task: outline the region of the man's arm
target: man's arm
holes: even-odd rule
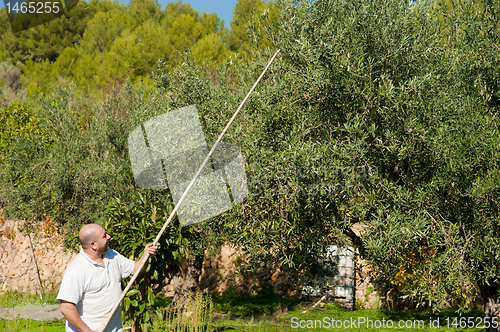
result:
[[[146,251],[150,256],[154,256],[160,244],[159,243],[155,246],[152,245],[154,244],[147,244],[144,253],[140,259],[134,262],[134,268],[131,274],[134,275],[138,271],[139,267],[141,264],[146,258]],[[147,265],[148,264],[144,264],[140,272],[139,270],[139,275],[141,275],[144,271]]]
[[[91,330],[85,322],[81,318],[76,308],[76,304],[62,300],[60,300],[60,310],[68,322],[73,326],[80,332],[98,332],[94,330]]]

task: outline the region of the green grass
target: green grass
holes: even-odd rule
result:
[[[281,331],[334,331],[338,330],[347,331],[380,331],[384,332],[395,331],[417,332],[436,331],[450,332],[461,331],[482,331],[482,329],[463,329],[452,326],[453,319],[458,316],[453,310],[442,311],[438,316],[429,312],[414,312],[410,311],[398,312],[379,311],[365,309],[354,311],[345,311],[337,309],[331,310],[310,310],[305,307],[297,310],[286,312],[279,312],[269,315],[257,317],[246,318],[231,317],[227,314],[218,314],[213,320],[212,324],[214,331],[222,331],[231,330],[231,332],[256,331],[268,332]],[[482,311],[469,311],[459,317],[478,319],[484,315]],[[428,323],[432,320],[434,324],[439,316],[439,327],[430,328]],[[373,327],[365,323],[359,324],[360,320],[372,321]],[[344,325],[334,326],[338,319]],[[402,328],[397,328],[400,320],[403,324]],[[355,322],[355,326],[351,326],[351,321]],[[393,327],[389,328],[390,320]],[[382,328],[385,321],[386,328]],[[446,318],[450,319],[448,324]],[[423,321],[423,325],[418,323]],[[299,327],[301,323],[303,328]]]
[[[54,304],[59,304],[56,300],[57,292],[47,293],[49,294],[43,294],[41,300],[39,295],[32,295],[28,293],[23,293],[16,291],[7,291],[0,295],[0,308],[12,308],[17,306],[34,305],[42,305],[42,306]]]
[[[365,309],[353,311],[347,310],[336,304],[325,304],[321,309],[310,309],[313,303],[300,303],[296,300],[282,298],[271,292],[264,291],[256,295],[235,296],[231,295],[211,295],[210,300],[213,304],[212,320],[202,328],[195,331],[201,331],[208,327],[208,331],[254,332],[303,331],[383,331],[427,332],[440,331],[446,332],[465,331],[482,331],[482,329],[468,329],[460,328],[460,318],[466,321],[469,316],[476,322],[484,316],[484,311],[467,311],[460,316],[452,309],[442,311],[437,315],[429,311],[397,311],[371,310]],[[18,332],[64,332],[64,321],[43,322],[32,320],[14,320],[12,321],[0,321],[0,331]],[[40,301],[39,297],[13,292],[9,292],[0,296],[0,307],[10,307],[28,304],[49,304],[56,303],[55,298],[56,294],[49,294]],[[156,327],[151,326],[150,332],[157,332],[169,330],[168,323],[157,320]],[[413,325],[420,321],[424,325],[398,328],[398,321],[409,322]],[[429,322],[435,322],[439,317],[439,327],[429,328]],[[343,328],[337,328],[333,325],[338,321],[344,322]],[[350,322],[356,322],[356,326],[345,326],[345,321]],[[373,322],[371,328],[367,323],[359,324],[364,320]],[[388,321],[393,322],[393,329],[388,326]],[[385,322],[386,328],[376,326]],[[164,298],[164,304],[168,306],[169,300]],[[184,321],[191,321],[195,317],[191,316]],[[178,327],[175,331],[185,330]],[[453,326],[455,318],[457,324]],[[185,331],[196,330],[190,328]]]
[[[271,314],[282,308],[291,309],[300,302],[294,299],[280,297],[272,291],[264,290],[255,295],[246,295],[236,296],[227,294],[221,295],[211,295],[212,301],[214,305],[214,312],[228,313],[232,316],[254,316]]]
[[[25,320],[14,320],[12,321],[0,321],[0,331],[17,332],[65,332],[65,320],[57,321],[47,321]]]
[[[337,330],[350,331],[380,331],[384,332],[395,331],[420,332],[431,331],[442,331],[446,332],[471,330],[482,331],[482,329],[468,329],[460,328],[460,318],[465,323],[470,316],[474,322],[479,322],[484,316],[484,311],[468,311],[459,316],[454,310],[450,309],[441,311],[438,315],[429,311],[390,311],[365,309],[353,311],[344,308],[337,304],[326,304],[321,308],[311,310],[312,303],[299,303],[293,300],[281,298],[271,293],[266,293],[253,296],[212,296],[216,310],[215,316],[212,322],[213,331],[223,331],[230,330],[235,332],[240,331],[331,331]],[[343,322],[342,327],[336,328],[337,321]],[[398,325],[400,321],[403,325],[400,329]],[[433,322],[432,328],[429,322]],[[353,327],[350,322],[354,322]]]
[[[64,332],[65,328],[64,329],[65,320],[55,321],[40,321],[28,319],[19,319],[17,320],[6,320],[4,321],[0,320],[0,331],[19,332]],[[55,292],[45,294],[44,293],[41,300],[39,295],[32,295],[28,293],[21,293],[17,291],[7,291],[4,293],[0,294],[0,308],[11,308],[19,306],[32,305],[42,305],[42,306],[54,304],[59,304],[56,300],[57,293]]]
[[[356,328],[342,329],[342,331],[379,331],[384,332],[395,331],[418,332],[434,331],[453,332],[466,330],[452,327],[447,328],[445,318],[456,317],[456,314],[451,310],[443,311],[439,315],[441,327],[432,329],[428,328],[428,323],[429,319],[435,319],[439,317],[428,312],[417,313],[415,312],[391,312],[367,310],[351,311],[347,311],[313,310],[303,314],[301,310],[286,312],[276,312],[271,315],[266,315],[254,317],[238,317],[220,313],[215,314],[211,324],[211,331],[229,331],[233,332],[254,331],[268,332],[289,331],[333,331],[341,329],[322,327],[324,328],[292,328],[292,323],[291,319],[296,316],[298,320],[311,321],[322,320],[326,317],[344,320],[348,320],[351,318],[364,317],[371,320],[391,319],[397,324],[398,319],[407,320],[422,320],[426,323],[424,328],[406,328],[402,329],[396,328],[388,329],[368,328],[364,325]],[[31,320],[17,320],[13,321],[0,321],[0,331],[19,332],[64,332],[64,321],[42,322]],[[482,312],[471,312],[464,313],[463,317],[481,317]],[[474,331],[482,331],[479,329],[474,329]]]

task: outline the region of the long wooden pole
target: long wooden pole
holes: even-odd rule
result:
[[[223,130],[216,141],[192,180],[187,187],[158,234],[154,240],[153,245],[157,244],[163,233],[166,229],[196,180],[199,176],[219,143],[238,114],[260,81],[263,77],[274,60],[280,51],[279,48],[273,56],[261,74],[235,112],[224,129]],[[113,308],[104,324],[98,332],[103,332],[123,299],[136,279],[139,273],[142,269],[149,257],[149,253],[145,252],[141,259],[142,261],[136,272],[132,277]]]

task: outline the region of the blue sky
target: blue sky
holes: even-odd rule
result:
[[[230,28],[230,23],[232,18],[232,14],[237,0],[190,0],[188,1],[182,1],[189,3],[191,6],[193,8],[199,12],[216,13],[218,17],[222,19],[225,27]],[[164,10],[166,5],[170,2],[175,2],[177,1],[158,0]],[[4,2],[0,0],[0,7],[4,7]],[[120,0],[120,3],[128,3],[128,1]]]
[[[190,0],[188,1],[182,1],[189,3],[191,6],[193,8],[199,12],[216,13],[218,17],[222,19],[225,27],[230,28],[230,24],[232,17],[233,11],[237,0]],[[167,4],[173,1],[163,0],[157,0],[162,6],[163,10]]]

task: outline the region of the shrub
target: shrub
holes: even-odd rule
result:
[[[160,306],[163,302],[159,296],[165,285],[165,278],[169,277],[173,265],[181,265],[182,260],[187,257],[187,247],[189,240],[184,236],[187,230],[182,231],[176,218],[167,228],[160,239],[160,246],[155,257],[150,258],[146,267],[146,273],[138,277],[135,283],[129,292],[123,302],[125,317],[131,320],[135,327],[135,331],[141,331],[144,324],[151,322],[150,311],[162,317]],[[107,232],[111,237],[110,246],[131,260],[138,260],[142,255],[146,244],[152,243],[171,213],[173,206],[167,201],[161,201],[157,197],[147,193],[143,195],[139,193],[133,205],[122,202],[118,199],[112,200],[109,205],[109,217],[105,225]],[[128,280],[124,280],[124,287]]]
[[[0,156],[3,160],[0,172],[3,185],[0,190],[0,200],[5,203],[5,211],[12,218],[26,219],[28,223],[43,219],[48,216],[63,228],[69,247],[74,246],[78,230],[82,224],[93,222],[105,223],[107,206],[113,197],[129,202],[135,192],[135,187],[128,157],[127,146],[128,133],[139,124],[151,117],[163,112],[168,103],[163,96],[156,94],[156,99],[144,99],[144,88],[139,84],[134,86],[127,84],[114,91],[102,102],[96,102],[83,98],[76,98],[71,83],[67,87],[60,86],[47,96],[39,95],[31,107],[24,104],[13,104],[8,110],[0,111],[0,116],[12,119],[5,123],[10,129],[1,131],[0,148]],[[11,117],[13,109],[20,114]]]

